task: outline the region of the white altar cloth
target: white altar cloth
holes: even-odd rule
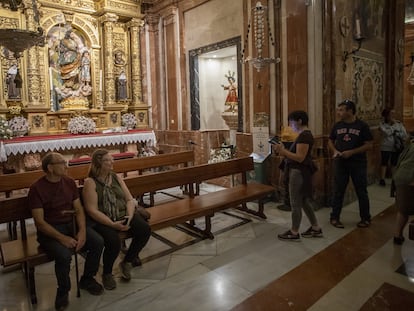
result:
[[[2,162],[7,161],[7,156],[30,153],[67,150],[79,148],[98,147],[122,144],[131,144],[139,142],[147,142],[155,146],[156,144],[156,139],[154,131],[132,131],[125,133],[96,134],[80,135],[53,135],[37,139],[33,136],[14,139],[2,142],[0,146],[0,161]]]

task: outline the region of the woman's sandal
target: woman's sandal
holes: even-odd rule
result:
[[[332,225],[337,228],[344,228],[344,226],[339,220],[331,219],[330,221],[331,225]]]

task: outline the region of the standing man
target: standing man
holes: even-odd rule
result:
[[[337,112],[340,119],[333,127],[329,137],[328,146],[333,153],[334,187],[334,191],[332,203],[332,212],[330,216],[330,222],[334,227],[341,228],[345,228],[340,220],[340,216],[343,204],[344,195],[349,181],[350,176],[359,201],[360,218],[361,219],[357,226],[363,228],[369,227],[371,221],[370,206],[367,189],[367,162],[366,151],[372,147],[372,142],[373,138],[368,125],[364,122],[356,117],[356,108],[354,102],[349,100],[345,100],[339,104]]]
[[[94,278],[98,270],[101,255],[103,248],[103,241],[101,237],[86,227],[84,210],[79,197],[79,193],[74,180],[66,176],[66,162],[60,153],[49,153],[42,160],[42,169],[46,174],[31,185],[28,196],[28,200],[37,230],[38,241],[41,247],[49,256],[55,260],[55,273],[58,285],[55,303],[56,310],[63,310],[69,305],[68,293],[71,288],[70,274],[70,265],[74,249],[77,252],[81,250],[87,252],[83,275],[80,281],[80,288],[87,290],[91,295],[102,295],[103,287]],[[73,232],[72,214],[63,212],[68,210],[76,212],[77,233]]]

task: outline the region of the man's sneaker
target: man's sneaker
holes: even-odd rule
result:
[[[298,234],[294,234],[289,230],[282,234],[279,234],[278,237],[280,240],[293,241],[300,241],[300,235]]]
[[[63,310],[69,305],[68,294],[67,292],[62,294],[58,292],[55,299],[55,308],[57,311],[61,311]]]
[[[102,277],[102,281],[103,285],[106,290],[111,290],[115,289],[117,285],[115,280],[112,274],[110,273],[108,274],[103,274]]]
[[[368,220],[361,220],[357,225],[357,227],[362,228],[366,228],[370,226],[371,222]]]
[[[86,290],[92,295],[101,295],[103,292],[103,286],[96,281],[93,277],[82,277],[79,283],[79,287],[84,290]]]
[[[132,264],[129,262],[122,261],[119,265],[120,270],[122,278],[127,281],[131,280],[131,276]]]
[[[301,233],[301,236],[306,238],[317,237],[323,237],[322,229],[316,230],[315,231],[312,227],[312,225],[309,229],[304,232]]]

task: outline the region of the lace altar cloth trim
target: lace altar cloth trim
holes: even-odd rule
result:
[[[153,131],[148,131],[136,130],[125,133],[91,134],[74,135],[70,134],[57,135],[39,136],[30,136],[17,138],[2,142],[0,148],[0,161],[6,161],[8,156],[29,153],[54,151],[74,149],[78,148],[97,147],[121,144],[130,144],[140,142],[149,142],[153,145],[156,145],[156,138]]]

